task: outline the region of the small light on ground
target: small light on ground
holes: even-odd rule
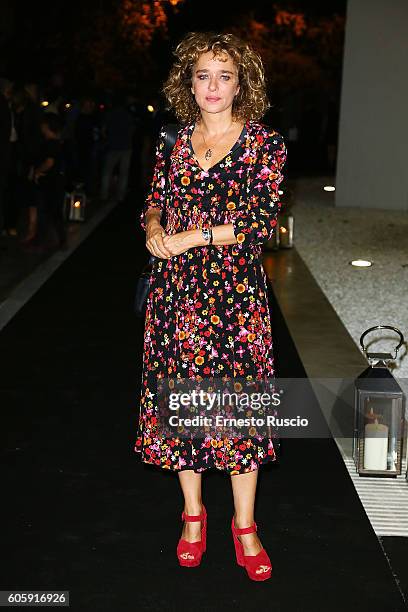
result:
[[[149,104],[147,107],[147,110],[152,113],[153,111],[154,113],[154,108],[153,106]]]
[[[369,267],[373,265],[371,261],[358,259],[359,260],[353,260],[350,262],[350,265],[357,267]]]
[[[41,106],[46,107],[49,105],[49,102],[45,100],[41,102]]]
[[[323,187],[324,190],[328,192],[332,192],[336,190],[335,186],[334,186],[327,185]]]

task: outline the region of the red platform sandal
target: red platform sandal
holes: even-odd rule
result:
[[[233,517],[231,526],[236,555],[237,564],[245,568],[250,579],[257,581],[263,581],[268,579],[271,577],[272,567],[269,557],[264,548],[255,556],[245,556],[243,545],[236,536],[252,533],[257,531],[257,526],[255,522],[252,526],[244,528],[236,528],[234,524],[234,519]]]
[[[180,538],[177,548],[177,555],[180,565],[184,567],[196,567],[200,565],[203,554],[206,550],[207,514],[204,506],[202,506],[203,510],[201,515],[194,516],[192,515],[186,515],[184,511],[182,514],[182,521],[195,522],[202,521],[201,532],[201,541],[189,542],[182,538]]]

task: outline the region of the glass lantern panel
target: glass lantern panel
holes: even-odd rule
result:
[[[383,471],[390,471],[395,472],[398,468],[400,454],[402,401],[400,397],[394,397],[383,394],[369,394],[362,392],[359,398],[359,412],[358,437],[363,443],[360,455],[360,462],[364,470]]]

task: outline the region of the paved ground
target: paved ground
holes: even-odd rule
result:
[[[396,377],[408,380],[408,301],[407,297],[408,275],[408,211],[395,211],[348,207],[335,208],[334,203],[334,192],[323,192],[323,185],[333,185],[333,177],[312,177],[292,181],[295,203],[292,208],[295,219],[295,240],[297,249],[357,345],[364,329],[380,324],[396,326],[405,334],[406,341],[399,353],[393,372]],[[392,332],[381,332],[370,334],[366,341],[382,337],[384,341],[376,341],[371,344],[372,351],[390,350],[395,347],[397,336]],[[375,265],[369,268],[355,268],[348,263],[355,259],[368,259]]]

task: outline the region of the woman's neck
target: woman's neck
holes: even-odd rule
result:
[[[215,137],[220,134],[228,130],[228,128],[232,126],[234,122],[234,119],[230,110],[220,113],[210,113],[202,112],[200,117],[198,121],[200,130],[210,137]]]

